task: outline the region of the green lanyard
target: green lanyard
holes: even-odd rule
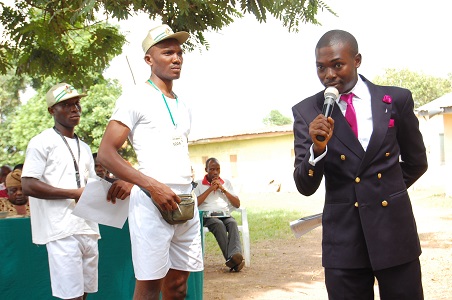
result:
[[[168,104],[165,96],[155,84],[149,79],[146,81],[149,82],[157,91],[161,92],[162,97],[166,106],[168,112],[170,116],[172,122],[175,128],[177,128],[177,124],[175,122],[171,111]],[[176,105],[178,105],[178,100],[177,96],[173,93],[174,97],[175,95]]]

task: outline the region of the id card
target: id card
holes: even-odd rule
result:
[[[173,147],[179,147],[184,145],[184,138],[183,140],[182,136],[174,136],[172,139],[172,143]]]

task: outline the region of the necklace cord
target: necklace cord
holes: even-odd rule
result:
[[[73,153],[68,143],[59,130],[55,127],[53,127],[53,128],[57,134],[61,137],[68,149],[73,159],[74,166],[75,170],[75,175],[78,188],[82,187],[81,186],[80,176],[79,169],[77,162]],[[77,143],[78,153],[78,161],[80,161],[80,146],[78,136],[74,133],[75,138]]]

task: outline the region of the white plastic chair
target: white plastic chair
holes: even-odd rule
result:
[[[239,208],[235,208],[234,211],[236,211],[240,213],[241,214],[241,218],[242,224],[238,226],[239,232],[243,233],[242,234],[243,244],[243,251],[245,263],[245,266],[248,267],[250,266],[250,257],[251,259],[250,250],[250,243],[249,228],[248,224],[246,208],[241,207]],[[210,232],[207,227],[203,227],[203,241],[204,245],[203,246],[205,250],[205,233]]]

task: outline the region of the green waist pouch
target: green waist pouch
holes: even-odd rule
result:
[[[166,222],[172,225],[185,223],[187,221],[193,218],[194,216],[195,196],[192,194],[180,194],[176,195],[182,200],[178,205],[178,209],[171,211],[165,211],[160,208],[154,201],[150,195],[148,191],[140,187],[143,192],[151,199],[160,212],[162,216]]]

